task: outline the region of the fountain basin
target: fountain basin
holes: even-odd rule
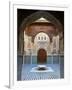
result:
[[[37,65],[37,66],[32,68],[30,72],[54,72],[54,70],[50,67],[45,66],[47,65]]]

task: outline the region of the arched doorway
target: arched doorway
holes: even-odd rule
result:
[[[40,64],[45,64],[47,61],[47,53],[45,49],[42,48],[38,50],[37,57],[37,63]]]

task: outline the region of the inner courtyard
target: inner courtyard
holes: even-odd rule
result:
[[[18,40],[17,44],[18,42],[17,51],[17,80],[33,80],[50,79],[63,79],[64,77],[64,31],[63,26],[59,20],[50,13],[45,11],[37,11],[33,13],[26,17],[22,22],[18,30]]]

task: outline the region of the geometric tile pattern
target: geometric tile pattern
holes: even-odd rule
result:
[[[64,55],[59,56],[59,55],[52,56],[48,55],[47,58],[47,64],[59,64],[62,59],[64,62]],[[24,59],[24,63],[27,64],[31,64],[31,58],[32,60],[32,64],[37,64],[37,56],[32,56],[32,59],[31,56],[25,56]]]
[[[52,68],[54,72],[31,72],[31,70],[32,68],[38,66],[35,64],[30,65],[32,64],[23,64],[22,67],[21,80],[39,80],[52,79],[59,79],[60,77],[60,65],[58,64],[48,64],[45,66],[50,67]]]

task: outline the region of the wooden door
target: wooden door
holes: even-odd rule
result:
[[[38,64],[42,64],[46,63],[47,59],[47,54],[45,50],[46,49],[39,49],[37,58],[37,62]]]

